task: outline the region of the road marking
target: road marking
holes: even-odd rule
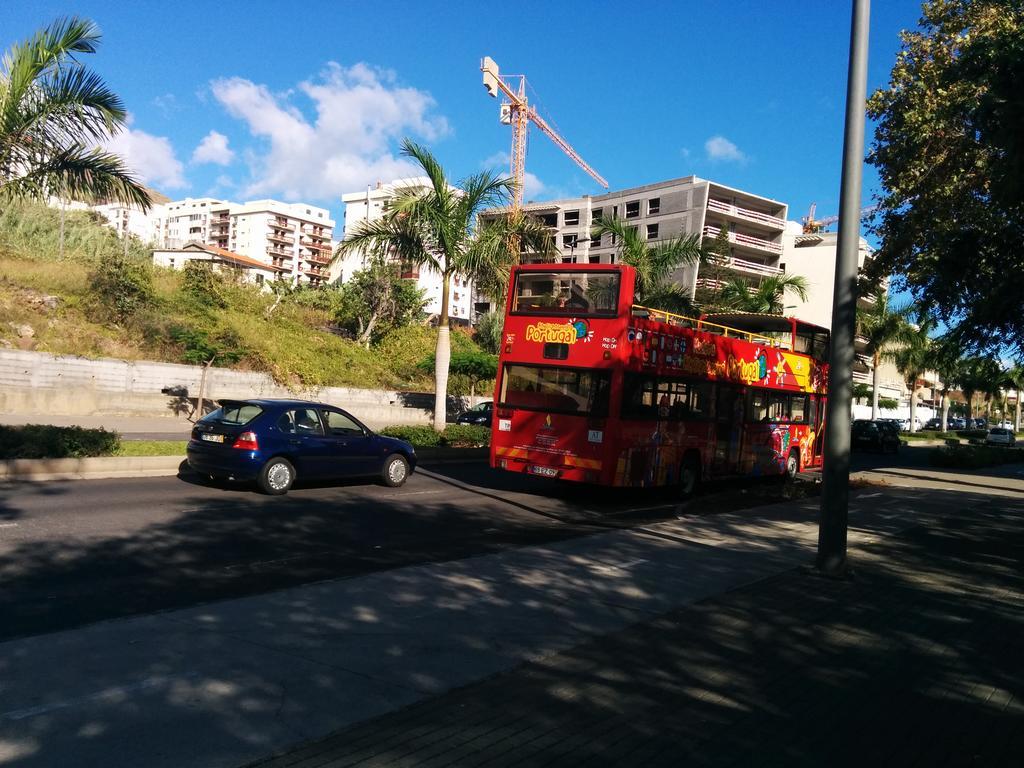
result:
[[[13,528],[18,527],[19,523],[0,523],[0,528]]]
[[[869,494],[863,494],[856,497],[856,498],[861,499],[875,498],[883,495],[881,492],[876,492]]]

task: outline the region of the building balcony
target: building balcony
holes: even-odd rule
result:
[[[728,231],[728,239],[731,244],[773,254],[782,254],[782,245],[778,243],[762,238],[732,231]],[[718,236],[721,228],[712,226],[705,226],[703,232],[704,237],[713,239]]]
[[[719,265],[740,273],[761,276],[775,276],[784,274],[784,271],[780,268],[757,262],[731,257],[720,257],[713,260]]]
[[[696,281],[696,287],[715,291],[719,291],[727,285],[727,281],[723,280],[716,280],[712,278],[706,278],[698,277]],[[752,285],[748,286],[748,291],[752,293],[756,291],[756,287]]]
[[[267,254],[274,258],[281,259],[294,259],[294,254],[290,251],[286,251],[268,247],[266,250]]]
[[[713,199],[708,200],[707,208],[712,211],[733,218],[760,224],[780,231],[785,229],[785,221],[780,218]]]
[[[274,228],[289,231],[295,231],[295,225],[288,223],[287,219],[278,218],[272,221],[271,221],[269,225]]]
[[[852,374],[852,379],[854,383],[868,384],[869,386],[872,382],[872,376],[870,372],[860,371],[855,369]]]
[[[291,237],[277,233],[268,233],[267,239],[276,242],[291,245],[295,243],[294,237]]]
[[[322,242],[318,242],[306,239],[304,236],[300,241],[300,245],[306,248],[314,249],[329,252],[332,250],[331,246]]]
[[[302,236],[312,237],[320,239],[326,239],[330,238],[331,234],[330,232],[325,232],[323,228],[306,227],[302,227],[301,232]]]
[[[313,253],[304,255],[304,260],[311,263],[328,265],[331,260],[329,256],[318,253]]]

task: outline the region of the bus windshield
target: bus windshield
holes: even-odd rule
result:
[[[612,317],[616,315],[621,274],[617,272],[582,272],[554,271],[548,272],[524,271],[517,274],[513,299],[512,314],[542,315],[563,315],[579,317],[592,316]]]

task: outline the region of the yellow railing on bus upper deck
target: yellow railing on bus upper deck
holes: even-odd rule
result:
[[[635,316],[637,311],[646,312],[648,318],[677,326],[691,328],[727,337],[742,338],[753,343],[786,349],[791,349],[791,338],[776,339],[719,324],[644,306],[640,305],[633,305],[632,310]]]

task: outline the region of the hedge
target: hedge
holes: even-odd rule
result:
[[[381,430],[380,434],[404,440],[419,448],[432,447],[485,447],[490,445],[490,429],[476,425],[461,425],[451,424],[446,426],[443,432],[439,433],[429,426],[392,426]]]
[[[929,453],[929,461],[932,466],[948,468],[980,468],[1010,463],[1024,462],[1024,448],[1007,448],[995,446],[974,445],[937,447]]]
[[[101,429],[89,429],[76,426],[64,427],[31,424],[23,426],[0,426],[0,459],[75,458],[82,458],[114,455],[122,445],[118,432]]]

